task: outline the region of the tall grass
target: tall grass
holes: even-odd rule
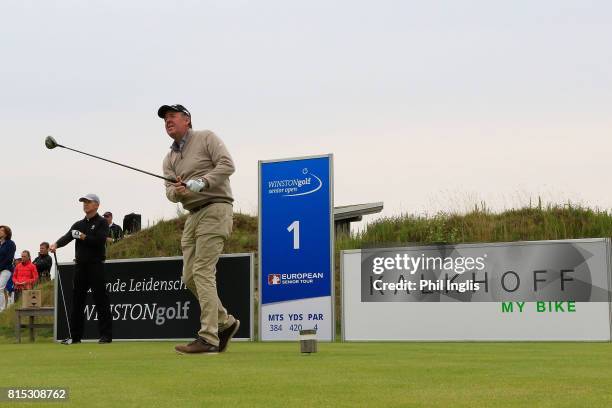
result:
[[[341,244],[353,247],[361,245],[391,244],[396,243],[403,245],[412,243],[419,244],[446,243],[450,244],[476,242],[500,242],[605,237],[612,237],[612,215],[607,211],[566,204],[531,207],[527,207],[495,213],[483,207],[476,207],[466,214],[450,213],[440,213],[434,216],[421,216],[405,215],[380,219],[368,225],[364,232],[351,237],[346,243]]]
[[[111,245],[107,249],[107,255],[108,259],[144,258],[167,256],[178,256],[182,254],[180,245],[182,232],[187,216],[181,213],[177,218],[159,221],[154,225]],[[233,232],[224,248],[224,253],[253,252],[257,250],[257,218],[236,212],[234,219]]]

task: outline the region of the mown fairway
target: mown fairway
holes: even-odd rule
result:
[[[91,343],[69,346],[44,342],[31,344],[1,344],[4,367],[0,375],[1,386],[36,387],[69,387],[70,395],[67,405],[78,407],[254,407],[556,407],[612,407],[612,343],[345,343],[319,344],[319,354],[300,355],[297,343],[233,343],[227,353],[214,356],[178,355],[173,352],[173,343],[162,342],[97,344]],[[60,406],[64,404],[19,403],[20,407]]]

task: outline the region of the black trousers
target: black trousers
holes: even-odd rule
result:
[[[75,266],[75,272],[73,284],[73,299],[71,319],[71,331],[73,341],[78,341],[82,339],[84,327],[85,313],[84,309],[86,301],[87,291],[91,288],[98,317],[98,324],[100,337],[112,338],[112,319],[109,300],[106,290],[106,281],[104,275],[104,263],[77,263]]]

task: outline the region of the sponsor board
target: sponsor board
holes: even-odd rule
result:
[[[333,206],[332,155],[259,162],[259,236],[260,272],[260,340],[296,340],[301,329],[317,329],[317,339],[322,340],[333,340]]]
[[[574,240],[428,246],[424,247],[384,248],[343,251],[341,256],[343,295],[343,338],[349,340],[611,340],[610,281],[610,241],[606,239],[580,239]]]
[[[105,262],[105,272],[113,322],[113,340],[141,340],[194,339],[200,327],[200,308],[197,300],[181,280],[183,262],[181,257],[114,260]],[[253,254],[229,254],[220,256],[217,266],[217,289],[221,300],[228,311],[242,322],[235,338],[247,340],[253,338]],[[55,339],[60,340],[69,337],[68,318],[71,314],[73,281],[75,269],[74,263],[59,264],[59,274],[55,281]],[[97,310],[89,290],[84,311],[85,315],[84,340],[93,340],[99,337],[97,325]]]

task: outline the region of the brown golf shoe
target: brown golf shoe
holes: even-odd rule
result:
[[[238,330],[240,326],[240,321],[235,318],[235,322],[224,330],[219,333],[219,351],[222,352],[226,351],[229,343]]]
[[[219,347],[210,344],[200,337],[186,345],[179,345],[175,346],[176,352],[180,354],[204,354],[211,355],[218,354],[219,350]]]

